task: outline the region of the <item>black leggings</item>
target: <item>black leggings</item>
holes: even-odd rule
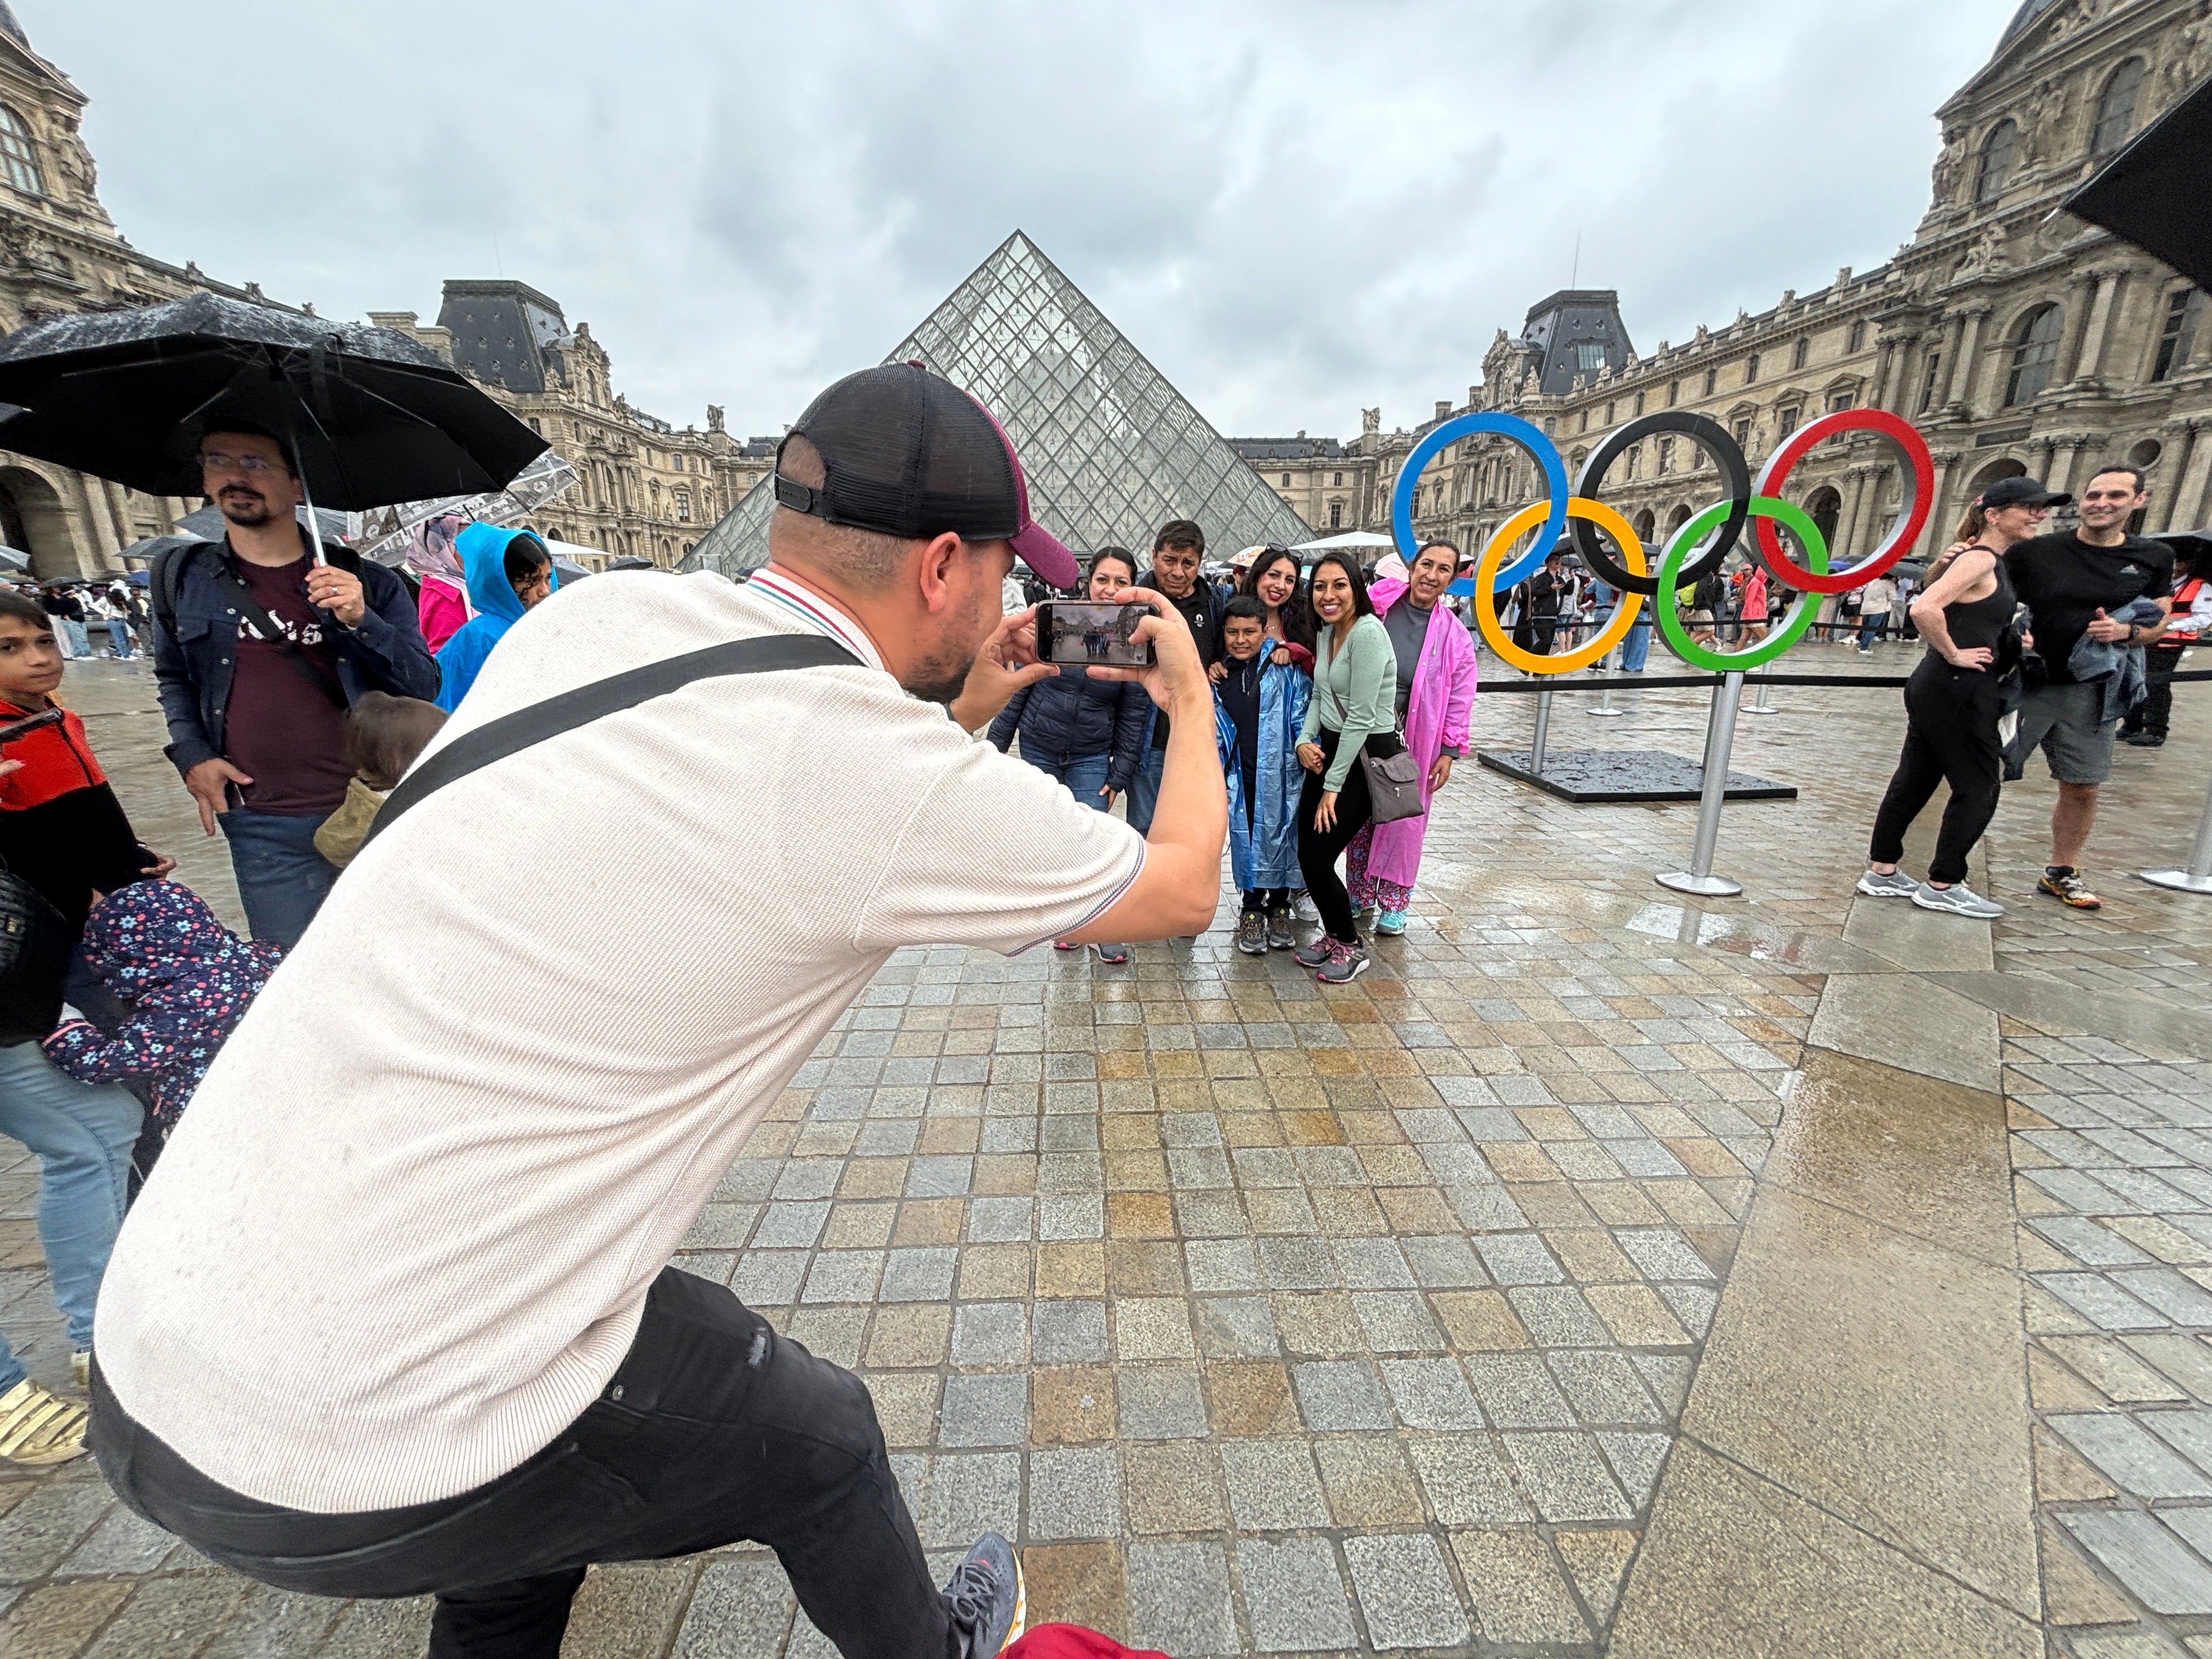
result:
[[[2162,738],[2168,734],[2172,696],[2172,677],[2177,669],[2183,651],[2155,645],[2145,651],[2147,691],[2145,700],[2127,714],[2123,721],[2124,732],[2146,732]]]
[[[1285,888],[1273,889],[1255,889],[1245,891],[1242,894],[1242,914],[1260,914],[1289,910],[1291,903],[1291,890]]]
[[[1298,857],[1307,888],[1329,936],[1343,943],[1360,943],[1348,892],[1335,868],[1336,862],[1370,818],[1371,805],[1364,769],[1355,761],[1347,771],[1335,804],[1334,826],[1324,833],[1315,829],[1315,817],[1323,790],[1322,773],[1305,773],[1298,809]],[[1365,742],[1366,753],[1377,759],[1389,758],[1402,746],[1394,732],[1372,733]],[[1341,734],[1322,726],[1317,741],[1324,754],[1324,773],[1338,752]]]
[[[1954,668],[1930,653],[1911,678],[1904,693],[1909,722],[1900,760],[1875,820],[1869,855],[1874,863],[1896,864],[1903,856],[1905,832],[1943,781],[1951,789],[1929,870],[1930,880],[1948,885],[1966,880],[1968,855],[1994,817],[2001,787],[2001,747],[1996,729],[2002,709],[1996,684],[1986,671]]]

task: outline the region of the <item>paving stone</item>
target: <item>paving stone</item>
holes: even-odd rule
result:
[[[1513,1463],[1520,1483],[1544,1519],[1552,1522],[1632,1519],[1633,1513],[1608,1473],[1590,1436],[1565,1433],[1503,1434],[1501,1443]]]
[[[1251,1241],[1241,1238],[1193,1240],[1184,1245],[1190,1289],[1198,1293],[1261,1290],[1264,1285],[1257,1254]]]
[[[64,1561],[58,1571],[66,1575],[142,1574],[152,1571],[177,1545],[175,1536],[118,1504]]]
[[[1373,1365],[1364,1361],[1314,1361],[1294,1364],[1290,1369],[1301,1413],[1309,1429],[1316,1432],[1389,1428],[1389,1411]]]
[[[1133,1444],[1122,1447],[1129,1528],[1138,1534],[1217,1531],[1228,1524],[1229,1518],[1217,1452],[1212,1446],[1194,1440]]]
[[[1098,1301],[1048,1301],[1036,1303],[1031,1310],[1033,1356],[1039,1364],[1106,1360],[1110,1355],[1105,1304]]]
[[[105,1484],[95,1480],[48,1480],[7,1513],[4,1525],[0,1525],[0,1583],[30,1583],[52,1572],[113,1506],[114,1501]]]
[[[1348,1602],[1330,1545],[1319,1539],[1293,1539],[1275,1542],[1247,1538],[1237,1541],[1237,1559],[1254,1646],[1262,1651],[1292,1652],[1334,1650],[1353,1647],[1358,1643]]]
[[[1462,1435],[1446,1438],[1413,1437],[1407,1441],[1407,1450],[1437,1521],[1446,1527],[1525,1521],[1534,1518],[1514,1486],[1510,1473],[1495,1444],[1486,1436]]]
[[[1132,1544],[1127,1547],[1127,1579],[1130,1622],[1129,1640],[1138,1647],[1189,1659],[1234,1654],[1241,1650],[1225,1549],[1215,1540]]]
[[[1115,1301],[1111,1308],[1116,1356],[1124,1361],[1189,1359],[1196,1356],[1188,1309],[1181,1299],[1133,1297]]]
[[[688,1565],[629,1565],[593,1567],[572,1604],[569,1625],[562,1646],[563,1659],[630,1659],[630,1656],[664,1650],[681,1615],[691,1575]]]
[[[1565,1644],[1588,1641],[1589,1633],[1565,1580],[1540,1536],[1531,1530],[1482,1530],[1453,1534],[1450,1542],[1474,1603],[1475,1624],[1482,1638],[1497,1644]]]
[[[1492,1423],[1508,1429],[1572,1427],[1576,1421],[1571,1405],[1554,1385],[1542,1358],[1534,1354],[1470,1354],[1462,1362]]]
[[[945,1380],[939,1421],[940,1443],[958,1447],[1019,1446],[1028,1439],[1028,1377],[1015,1374],[955,1375]]]
[[[1270,1304],[1265,1297],[1215,1297],[1200,1299],[1196,1304],[1198,1326],[1204,1352],[1209,1358],[1272,1357],[1279,1352],[1279,1346]]]
[[[149,1578],[140,1583],[96,1642],[84,1650],[87,1659],[139,1659],[143,1656],[190,1650],[225,1622],[252,1587],[246,1581],[226,1574]],[[419,1638],[409,1658],[422,1651]]]
[[[1199,1371],[1193,1368],[1144,1366],[1123,1368],[1117,1376],[1121,1435],[1124,1440],[1154,1440],[1206,1437],[1209,1428]]]
[[[1029,1537],[1038,1539],[1106,1539],[1118,1536],[1121,1528],[1122,1478],[1119,1452],[1113,1447],[1084,1447],[1034,1452],[1029,1456]]]
[[[2186,1550],[2174,1534],[2148,1513],[2124,1511],[2086,1511],[2061,1515],[2061,1523],[2139,1600],[2154,1612],[2166,1614],[2212,1614],[2212,1569]]]
[[[27,1590],[9,1606],[0,1622],[0,1650],[13,1659],[69,1659],[131,1592],[129,1583],[94,1582],[43,1586]]]
[[[973,1304],[959,1307],[955,1313],[951,1352],[952,1364],[963,1366],[1018,1365],[1027,1360],[1028,1310],[1021,1304],[1007,1302]]]
[[[2212,1497],[2212,1477],[2197,1469],[2125,1415],[2080,1413],[2052,1416],[2048,1424],[2112,1481],[2124,1490],[2148,1500]]]
[[[1609,1350],[1577,1350],[1550,1353],[1546,1359],[1553,1376],[1585,1425],[1649,1425],[1663,1422],[1663,1415],[1640,1382],[1635,1368],[1626,1356]]]
[[[1343,1547],[1371,1646],[1378,1650],[1459,1646],[1469,1638],[1468,1621],[1436,1540],[1425,1534],[1347,1538]]]
[[[201,1659],[274,1659],[276,1656],[313,1650],[327,1632],[343,1604],[326,1598],[298,1595],[254,1584],[211,1642],[200,1650]],[[580,1648],[580,1659],[599,1659],[587,1650]]]
[[[1502,1233],[1480,1236],[1474,1242],[1492,1280],[1504,1286],[1558,1284],[1566,1276],[1538,1237],[1532,1233]]]
[[[1380,1360],[1379,1367],[1401,1422],[1411,1429],[1445,1431],[1480,1429],[1486,1425],[1465,1376],[1457,1364],[1449,1358],[1421,1359],[1398,1358]]]
[[[343,1611],[323,1645],[315,1650],[314,1659],[415,1659],[425,1650],[435,1603],[432,1598],[422,1597],[400,1601],[356,1601]],[[676,1659],[697,1659],[680,1646],[676,1650]],[[737,1649],[726,1648],[720,1650],[737,1659]],[[782,1631],[779,1622],[775,1634],[780,1644]]]
[[[1334,1519],[1340,1527],[1365,1528],[1422,1525],[1426,1518],[1419,1491],[1395,1436],[1362,1436],[1316,1441],[1314,1449]]]
[[[1017,1453],[981,1452],[944,1455],[934,1459],[929,1472],[928,1520],[922,1534],[925,1546],[966,1548],[985,1531],[995,1530],[1011,1537],[1018,1535],[1021,1499],[1022,1457]]]
[[[1273,1530],[1328,1526],[1331,1522],[1312,1457],[1305,1442],[1298,1440],[1248,1440],[1221,1443],[1218,1449],[1235,1524],[1244,1530]]]
[[[894,1249],[889,1252],[878,1295],[884,1302],[920,1301],[939,1302],[951,1298],[958,1253],[952,1248]]]

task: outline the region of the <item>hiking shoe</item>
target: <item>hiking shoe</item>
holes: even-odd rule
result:
[[[1291,924],[1292,913],[1286,908],[1268,912],[1266,920],[1266,943],[1270,951],[1294,949],[1296,943]]]
[[[2132,746],[2150,747],[2162,746],[2166,740],[2165,735],[2142,731],[2122,734],[2124,741]]]
[[[1911,897],[1919,890],[1919,884],[1899,870],[1884,873],[1869,869],[1862,874],[1856,885],[1856,891],[1865,896]]]
[[[2088,890],[2077,872],[2071,867],[2048,866],[2036,885],[2038,891],[2054,897],[2070,907],[2087,910],[2101,908],[2101,900]]]
[[[1103,964],[1117,965],[1126,963],[1128,960],[1128,951],[1126,944],[1110,944],[1102,943],[1094,946]]]
[[[83,1444],[89,1414],[86,1407],[56,1395],[27,1377],[0,1397],[0,1456],[22,1465],[49,1465],[66,1462],[83,1455],[88,1449]]]
[[[1300,966],[1310,969],[1318,969],[1328,961],[1334,946],[1334,941],[1325,933],[1295,951],[1294,961]]]
[[[1300,889],[1294,893],[1292,906],[1293,914],[1297,921],[1308,923],[1317,923],[1320,920],[1319,913],[1307,890]]]
[[[1260,911],[1248,911],[1241,914],[1235,934],[1236,949],[1243,953],[1252,955],[1264,955],[1267,949],[1266,918]]]
[[[1025,1632],[1025,1590],[1018,1558],[1008,1540],[994,1531],[980,1538],[943,1588],[952,1624],[961,1640],[963,1659],[992,1659]]]
[[[1955,883],[1947,887],[1936,887],[1931,884],[1920,886],[1911,896],[1912,902],[1917,908],[1978,919],[1993,919],[2004,914],[2003,907],[1975,894],[1962,883]]]
[[[1370,962],[1367,951],[1360,944],[1333,944],[1328,961],[1316,970],[1316,978],[1320,982],[1330,984],[1346,984],[1367,969]]]
[[[1375,931],[1379,934],[1390,937],[1401,937],[1405,932],[1407,912],[1401,910],[1382,910],[1374,923]]]

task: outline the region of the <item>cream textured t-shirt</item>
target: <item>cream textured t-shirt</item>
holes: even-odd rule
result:
[[[94,1347],[121,1407],[205,1475],[249,1497],[315,1513],[352,1513],[452,1497],[514,1468],[550,1442],[605,1387],[632,1342],[646,1291],[779,1091],[896,946],[943,941],[1012,952],[1073,930],[1120,895],[1142,866],[1142,840],[1035,769],[971,740],[937,707],[906,696],[851,622],[792,584],[642,573],[602,576],[554,596],[505,637],[439,742],[571,687],[735,637],[813,630],[841,636],[870,665],[714,678],[566,733],[434,792],[360,854],[211,1067],[119,1237],[100,1298]]]

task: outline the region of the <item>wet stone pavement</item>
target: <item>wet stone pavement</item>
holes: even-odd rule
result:
[[[1747,896],[1698,904],[1651,884],[1686,857],[1694,808],[1575,806],[1468,765],[1443,797],[1410,931],[1346,988],[1231,948],[1233,906],[1198,940],[1137,947],[1130,966],[940,948],[900,952],[793,1081],[687,1238],[680,1259],[868,1382],[926,1547],[947,1565],[987,1527],[1022,1547],[1034,1620],[1068,1619],[1175,1655],[1391,1651],[1528,1655],[2044,1653],[2110,1659],[2212,1653],[2212,1088],[2206,902],[2150,890],[2124,872],[2180,854],[2203,794],[2212,699],[2189,700],[2166,750],[2124,751],[2093,853],[2106,910],[2087,917],[2029,897],[2051,788],[2037,775],[2010,789],[1974,880],[2014,908],[1993,927],[1850,897],[1864,834],[1902,730],[1894,690],[1777,690],[1778,714],[1742,721],[1735,766],[1797,785],[1799,799],[1729,806],[1718,862]],[[0,1471],[0,1651],[13,1656],[399,1656],[421,1652],[428,1607],[288,1597],[228,1576],[113,1504],[92,1467]],[[826,1656],[771,1554],[745,1548],[593,1571],[564,1650],[570,1656]],[[134,817],[234,916],[221,844],[204,842],[164,763],[147,679],[99,665],[71,682]],[[0,1145],[0,1321],[44,1379],[68,1371],[34,1231],[35,1164]],[[1653,691],[1606,722],[1560,699],[1553,746],[1699,750],[1705,697]],[[1477,742],[1525,746],[1528,698],[1482,702]],[[1808,646],[1792,665],[1856,672],[1856,657]],[[1914,656],[1893,647],[1868,672],[1901,673]]]

